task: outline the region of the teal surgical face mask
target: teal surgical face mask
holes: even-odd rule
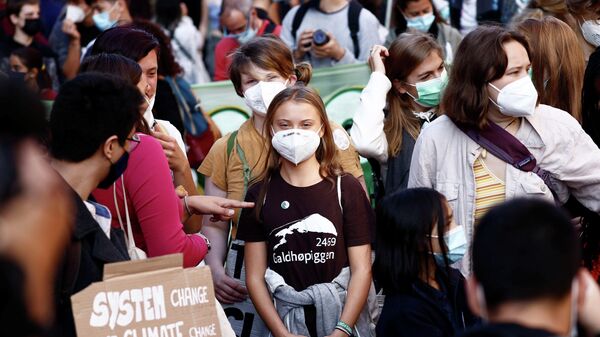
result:
[[[463,226],[458,226],[447,232],[444,236],[444,240],[447,247],[448,251],[447,257],[450,263],[453,264],[461,260],[466,252],[467,244],[464,228]],[[445,265],[443,255],[438,253],[434,253],[434,257],[438,265],[443,266]],[[431,238],[437,238],[437,236],[432,235]]]
[[[435,19],[435,17],[433,13],[428,13],[426,14],[421,16],[413,17],[409,18],[405,17],[407,24],[407,28],[412,29],[423,32],[428,32]]]
[[[117,20],[112,20],[110,19],[110,15],[116,8],[116,2],[110,10],[94,14],[92,18],[96,26],[100,31],[104,31],[114,26],[117,22]]]
[[[440,76],[436,78],[414,84],[406,83],[411,86],[416,87],[418,97],[414,97],[408,91],[407,93],[416,103],[424,107],[430,108],[431,107],[435,107],[439,105],[441,97],[441,94],[446,85],[447,85],[448,79],[446,70],[444,69]]]

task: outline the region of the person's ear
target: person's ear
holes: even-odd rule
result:
[[[257,27],[258,23],[258,16],[257,12],[255,8],[252,8],[250,12],[249,19],[249,23],[252,28],[256,30],[260,28],[261,27]]]
[[[28,73],[32,74],[29,76],[33,79],[36,79],[39,73],[39,70],[37,68],[34,68],[30,69]]]
[[[124,12],[128,9],[127,4],[125,0],[117,0],[115,4],[116,6],[114,12],[116,15],[116,20],[120,20],[122,17]]]
[[[465,286],[465,291],[467,296],[467,300],[469,307],[474,314],[482,318],[483,311],[480,305],[481,301],[478,297],[484,294],[477,291],[480,287],[478,282],[473,275],[466,279]]]
[[[295,75],[293,75],[288,78],[289,82],[289,86],[294,86],[297,81],[297,76]]]
[[[401,94],[405,94],[407,91],[404,87],[402,82],[400,80],[396,79],[395,78],[392,82],[392,84],[395,90]]]
[[[115,135],[113,135],[106,139],[107,140],[103,143],[102,150],[103,154],[109,161],[113,162],[112,158],[115,154],[116,149],[117,151],[118,145],[118,137]]]
[[[15,26],[17,26],[18,20],[18,16],[14,14],[12,14],[9,16],[11,23]]]

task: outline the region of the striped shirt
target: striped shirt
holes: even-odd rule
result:
[[[505,200],[505,183],[491,172],[485,164],[481,156],[475,160],[473,167],[475,178],[476,191],[475,202],[475,217],[474,215],[475,224],[478,224],[481,218],[486,214],[489,209]]]

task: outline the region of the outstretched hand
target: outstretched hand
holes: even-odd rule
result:
[[[188,197],[188,204],[194,214],[208,214],[212,215],[211,221],[226,221],[231,220],[235,212],[234,208],[250,208],[254,207],[254,203],[241,201],[219,197],[202,195]]]

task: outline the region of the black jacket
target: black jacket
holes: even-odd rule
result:
[[[472,329],[461,335],[461,337],[552,337],[557,336],[557,335],[545,330],[528,328],[517,324],[503,323],[497,323],[495,324],[487,324],[483,326]]]
[[[57,308],[56,312],[57,318],[56,336],[76,336],[70,296],[82,290],[94,282],[102,281],[104,264],[114,262],[129,260],[122,229],[111,228],[110,241],[92,216],[83,201],[75,192],[71,189],[76,210],[75,225],[70,246],[67,250],[63,263],[57,274]]]
[[[437,277],[441,290],[437,290],[421,281],[414,283],[409,291],[405,293],[386,295],[384,305],[377,326],[377,336],[385,337],[390,336],[413,336],[417,337],[424,336],[453,336],[478,323],[480,319],[472,314],[468,308],[464,286],[464,279],[458,270],[450,269],[449,281],[447,288],[441,280],[441,277]],[[441,271],[437,271],[439,276],[443,275]]]

